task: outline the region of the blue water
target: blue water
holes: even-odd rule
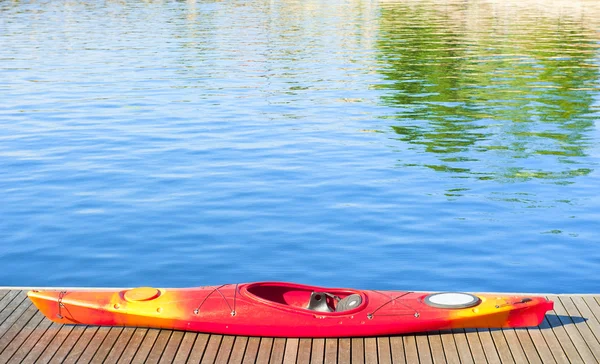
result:
[[[68,0],[0,3],[0,286],[191,286],[265,280],[284,280],[319,285],[385,289],[548,292],[599,292],[600,283],[600,121],[600,5],[590,2],[571,10],[569,2],[544,6],[519,2],[524,10],[489,1],[478,5],[459,1],[432,2],[286,1],[89,2]]]

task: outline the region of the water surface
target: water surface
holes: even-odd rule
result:
[[[535,1],[315,1],[112,1],[88,3],[73,1],[0,2],[0,265],[0,285],[41,286],[188,286],[262,280],[284,280],[311,284],[386,289],[547,292],[599,292],[600,166],[600,5],[595,1],[555,1],[543,6]]]

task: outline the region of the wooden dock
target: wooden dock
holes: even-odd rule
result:
[[[541,326],[527,329],[487,330],[460,330],[437,332],[419,335],[367,338],[316,339],[266,338],[200,334],[191,332],[138,328],[75,326],[54,324],[43,316],[27,298],[24,289],[0,290],[0,363],[189,363],[441,363],[598,363],[600,358],[600,295],[546,295],[555,302],[555,310],[549,313]]]

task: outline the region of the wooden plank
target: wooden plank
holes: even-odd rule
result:
[[[417,351],[419,358],[419,362],[425,364],[432,364],[433,360],[431,350],[429,345],[428,334],[415,334],[415,339],[417,347]]]
[[[211,334],[202,358],[201,363],[205,364],[206,363],[214,363],[223,337],[223,335],[219,335]]]
[[[546,343],[552,354],[554,359],[557,363],[564,364],[569,363],[569,361],[553,330],[548,321],[546,316],[543,321],[539,327],[542,334]],[[513,351],[513,355],[517,361],[517,363],[519,362]]]
[[[32,303],[24,298],[23,295],[19,295],[10,302],[0,314],[0,337],[3,337],[13,325],[32,305]],[[27,312],[31,315],[29,318],[34,314],[31,310]]]
[[[377,339],[373,337],[369,337],[364,339],[365,363],[368,364],[377,364],[378,362],[378,356]]]
[[[443,330],[445,331],[440,331],[440,337],[442,345],[444,351],[444,355],[447,363],[452,364],[460,364],[460,359],[455,341],[452,332],[448,330]]]
[[[92,364],[103,363],[107,357],[116,342],[123,330],[123,327],[111,327],[106,335],[104,340],[97,349],[92,358],[91,361]]]
[[[199,363],[202,359],[210,338],[210,334],[197,334],[195,341],[186,359],[186,363]]]
[[[185,332],[183,336],[182,340],[177,350],[174,358],[172,363],[179,364],[186,363],[189,355],[194,345],[197,338],[198,334],[194,332]]]
[[[126,327],[122,328],[113,346],[109,350],[106,356],[103,361],[107,363],[116,363],[119,359],[125,350],[137,329],[133,327]],[[103,354],[102,352],[98,354],[99,359]]]
[[[88,326],[79,325],[75,325],[61,344],[57,347],[55,352],[51,355],[50,363],[61,363],[65,362],[67,357],[71,352],[72,349],[79,343],[79,339],[85,334],[89,341],[90,331],[88,330]],[[80,343],[78,349],[81,350],[82,343]],[[77,354],[76,351],[73,355]]]
[[[269,361],[271,350],[273,343],[273,338],[263,337],[260,342],[259,348],[256,360],[257,363],[268,363]]]
[[[527,358],[521,345],[514,329],[505,329],[501,330],[507,345],[510,351],[510,353],[513,359],[517,364],[527,362]],[[501,353],[501,358],[503,357]]]
[[[299,339],[297,338],[289,338],[291,339],[287,339],[286,344],[283,363],[286,364],[292,364],[296,363],[299,345]]]
[[[465,329],[464,331],[473,359],[475,363],[486,363],[487,361],[482,344],[479,337],[477,330],[473,329]]]
[[[530,363],[536,363],[541,364],[541,359],[539,356],[531,338],[527,330],[523,328],[515,329],[516,334],[527,358]]]
[[[351,338],[351,360],[352,364],[364,364],[364,342],[363,338]]]
[[[10,341],[5,346],[4,350],[0,350],[0,363],[7,363],[9,360],[25,342],[43,320],[44,316],[37,309],[34,316],[24,324],[20,320],[27,315],[23,315],[14,325],[11,329],[17,325],[21,328],[17,334],[11,335],[7,332],[2,338],[1,341],[10,337]]]
[[[26,298],[22,296],[20,291],[9,291],[5,296],[0,299],[0,323],[2,323],[5,317],[9,315],[11,310],[10,308],[4,316],[4,311],[7,306],[17,297],[21,297],[19,302],[15,302],[12,306],[17,305]]]
[[[587,306],[591,312],[592,314],[588,316],[588,319],[594,319],[595,322],[600,322],[600,305],[596,299],[593,298],[595,297],[589,296],[582,296],[581,299]]]
[[[252,337],[248,339],[248,343],[247,343],[243,361],[242,363],[245,364],[255,363],[255,360],[257,355],[260,342],[260,338],[256,337]]]
[[[23,303],[23,305],[29,306],[20,317],[17,318],[14,322],[4,333],[4,335],[0,335],[0,354],[0,363],[7,361],[6,355],[11,355],[18,349],[18,345],[15,349],[15,340],[20,340],[19,345],[24,341],[31,332],[33,328],[35,328],[42,318],[39,314],[36,317],[36,313],[39,313],[36,307],[30,303]],[[11,347],[12,353],[4,355],[4,352],[10,345]],[[22,333],[26,328],[29,329],[25,331],[26,336],[24,338]],[[6,359],[3,362],[2,358]]]
[[[40,362],[46,363],[50,362],[55,355],[63,359],[68,353],[70,346],[74,345],[78,337],[83,331],[85,327],[77,326],[78,333],[72,333],[76,327],[71,325],[61,325],[59,331],[52,339],[50,343],[43,351],[37,360]],[[64,350],[64,354],[60,353]]]
[[[156,364],[159,362],[163,352],[174,330],[160,330],[157,338],[149,353],[145,363],[150,364]]]
[[[570,338],[558,316],[554,310],[546,314],[546,319],[557,339],[557,340],[565,353],[569,361],[578,362],[583,362],[583,360],[580,356]]]
[[[416,340],[416,338],[413,334],[408,336],[403,336],[403,341],[404,353],[405,359],[407,363],[419,363],[419,358]]]
[[[231,355],[229,359],[229,364],[241,364],[243,359],[247,344],[248,340],[248,337],[242,336],[235,337],[235,341],[233,346]]]
[[[326,364],[330,364],[337,363],[338,340],[339,339],[333,338],[327,338],[325,341],[325,352],[324,363]]]
[[[434,363],[446,363],[446,360],[440,334],[439,332],[433,332],[428,335],[429,342],[429,346],[431,351],[432,358]]]
[[[325,344],[325,339],[321,338],[315,338],[312,343],[311,362],[311,364],[323,364],[324,360]]]
[[[306,364],[310,363],[310,359],[312,347],[312,339],[305,338],[301,338],[299,341],[298,351],[297,356],[297,363],[300,364]]]
[[[77,362],[82,353],[83,353],[95,334],[98,329],[98,326],[87,326],[81,334],[81,335],[64,360],[61,362],[69,364]]]
[[[593,354],[590,350],[586,343],[584,338],[579,331],[571,317],[570,317],[560,301],[557,296],[549,296],[554,302],[554,310],[557,314],[560,321],[563,325],[577,351],[585,363],[592,363],[596,361]]]
[[[527,331],[531,339],[540,359],[542,363],[547,364],[557,363],[547,344],[539,328],[535,328],[528,328]]]
[[[390,343],[390,338],[388,337],[379,337],[377,338],[377,342],[378,362],[381,364],[390,364],[392,363]]]
[[[392,361],[392,363],[397,364],[405,364],[406,362],[405,352],[404,345],[404,341],[403,337],[399,336],[390,337],[390,346]]]
[[[503,364],[510,363],[515,363],[514,359],[511,353],[510,347],[502,330],[498,329],[493,329],[489,331],[500,360]]]
[[[103,326],[98,328],[91,340],[80,356],[77,361],[86,363],[90,363],[95,354],[98,349],[104,341],[110,331],[110,327]]]
[[[149,330],[150,329],[144,328],[136,328],[131,337],[128,343],[119,357],[117,363],[131,363],[138,349],[143,341]]]
[[[133,358],[133,362],[140,363],[145,362],[155,342],[156,341],[161,330],[157,329],[148,329],[144,338],[140,344]]]
[[[338,359],[340,363],[349,363],[351,360],[351,340],[348,338],[340,338],[338,341]]]
[[[1,301],[4,297],[6,295],[11,291],[9,290],[0,290],[0,299]]]
[[[60,326],[51,322],[42,315],[42,319],[38,325],[27,339],[17,350],[13,355],[8,362],[11,363],[35,362],[42,352],[50,342],[52,337],[57,333]]]
[[[282,364],[283,362],[285,351],[286,343],[286,339],[284,338],[275,338],[273,342],[270,359],[269,362],[271,364]]]
[[[587,321],[582,318],[581,314],[577,308],[572,300],[568,297],[560,297],[559,299],[563,307],[566,311],[570,318],[574,323],[579,332],[583,338],[589,349],[591,351],[595,358],[600,358],[600,343],[592,331]]]
[[[475,363],[475,359],[472,354],[466,333],[463,329],[457,329],[451,331],[453,335],[460,360],[461,363],[470,364]]]
[[[172,363],[178,350],[184,336],[185,332],[181,331],[173,331],[165,347],[160,359],[159,363]]]
[[[235,339],[235,337],[230,335],[224,335],[222,339],[220,347],[217,356],[215,360],[216,363],[224,363],[228,362],[233,346]]]
[[[597,340],[600,340],[600,322],[598,318],[594,313],[591,308],[586,301],[586,298],[579,296],[572,296],[571,298],[573,302],[582,316],[587,320],[586,322],[590,328]],[[598,310],[598,314],[600,314],[600,310]],[[593,298],[588,298],[591,299],[593,302]]]
[[[477,329],[481,344],[482,345],[487,362],[491,364],[501,364],[499,356],[491,336],[490,329]]]

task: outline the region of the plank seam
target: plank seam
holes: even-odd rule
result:
[[[543,362],[542,357],[538,348],[536,344],[535,346],[535,340],[534,342],[532,335],[531,337],[531,333],[529,329],[525,329],[525,328],[522,330],[526,330],[527,334],[532,343],[532,345],[535,350],[535,352],[540,360],[541,361]]]
[[[469,351],[471,355],[472,360],[473,358],[473,363],[477,362],[476,361],[475,356],[473,353],[473,349],[471,348],[471,344],[469,340],[468,341],[467,333],[465,329],[461,329],[462,331],[462,335],[466,336],[465,337],[465,341],[467,344],[468,349],[469,347]],[[458,348],[458,345],[457,346]]]
[[[133,360],[137,354],[137,353],[142,345],[142,344],[149,332],[149,331],[147,328],[146,331],[144,334],[144,335],[140,341],[139,345],[137,347],[131,357],[132,359],[130,360],[134,361]],[[134,337],[136,328],[132,334],[132,335],[129,341],[128,340],[128,345],[126,346],[125,347],[118,359],[117,362],[120,361],[128,346],[131,339]]]
[[[390,361],[391,362],[393,363],[393,354],[391,346],[392,346],[391,340],[388,337],[388,346]],[[339,339],[338,341],[338,347],[339,345]],[[339,348],[338,349],[339,351]]]
[[[488,328],[487,330],[489,334],[493,344],[494,348],[496,352],[497,357],[499,358],[500,362],[502,361],[502,357],[500,354],[500,352],[498,346],[494,340],[494,338],[492,334],[492,330]],[[511,355],[512,357],[512,352]]]
[[[35,313],[20,327],[14,325],[17,325],[20,318],[24,316],[32,305],[33,305],[31,302],[30,304],[26,306],[25,310],[23,310],[11,325],[7,328],[5,332],[0,335],[0,339],[2,339],[9,332],[12,327],[17,327],[17,331],[13,337],[9,341],[6,345],[5,347],[0,350],[0,355],[8,348],[13,341],[22,331],[31,320],[36,316]]]
[[[127,341],[124,346],[123,349],[115,359],[115,363],[119,361],[125,351],[126,348],[133,337],[135,333],[135,329],[133,329],[133,331],[127,340]],[[112,349],[108,352],[107,357],[103,359],[102,363],[105,363],[107,358],[110,356],[110,353],[114,347],[114,344]],[[125,334],[125,330],[123,329],[117,338],[116,342],[114,343],[118,342],[119,339],[124,332]]]
[[[546,317],[544,320],[548,325],[548,328],[544,331],[548,332],[547,335],[542,335],[547,345],[550,349],[550,345],[549,341],[546,336],[548,335],[552,335],[556,340],[559,345],[559,347],[562,352],[566,358],[568,358],[567,354],[564,349],[560,343],[560,341],[556,335],[552,327]],[[553,357],[558,364],[559,362],[559,357],[557,357],[553,350],[549,349]],[[542,330],[541,327],[540,330]]]
[[[462,358],[461,357],[458,343],[456,342],[456,338],[458,334],[462,335],[462,333],[458,333],[451,330],[450,332],[452,335],[452,340],[457,351],[457,354],[459,361],[460,362]],[[474,363],[474,360],[469,346],[469,352],[471,355],[471,360],[472,358]]]
[[[600,317],[596,316],[596,314],[595,314],[593,309],[585,299],[583,299],[584,304],[589,308],[591,313],[592,313],[592,315],[596,320],[600,322]]]
[[[247,337],[246,342],[244,346],[243,352],[241,356],[241,360],[243,363],[243,360],[245,356],[247,349],[249,341],[249,337]],[[238,337],[235,338],[237,339],[234,341],[234,345],[235,347],[235,343],[236,340],[237,341]]]
[[[174,360],[178,351],[181,346],[181,344],[183,341],[185,335],[185,331],[180,331],[182,332],[182,336],[173,352],[173,359],[171,360]],[[162,359],[164,354],[164,349],[162,354],[160,358],[159,359],[159,363]],[[166,346],[165,344],[165,349],[167,348],[169,343],[167,342]],[[169,342],[171,339],[173,334],[172,332],[170,339],[169,337]]]
[[[379,362],[379,347],[378,342],[376,337],[375,339],[375,350],[376,354],[377,362]],[[366,353],[365,355],[365,362],[366,360]]]
[[[160,352],[156,361],[157,363],[160,362],[160,361],[169,342],[173,334],[173,330],[170,330],[170,332],[168,338],[167,338],[163,347]],[[149,354],[153,352],[152,351],[158,340],[159,335],[160,337],[160,331],[159,334],[157,337],[157,338],[150,349]]]
[[[21,299],[18,303],[12,310],[11,312],[7,314],[5,318],[0,323],[0,325],[4,324],[16,309],[24,303],[27,297],[22,297],[18,294],[10,300],[7,304],[0,312],[4,312],[4,311],[9,309],[10,304],[14,301],[18,299]],[[4,336],[5,332],[0,335],[0,339]]]
[[[588,319],[584,321],[586,325],[594,338],[596,338],[597,343],[595,344],[600,344],[600,337],[597,336],[597,335],[592,328],[589,323],[589,319]],[[573,304],[579,315],[583,318],[583,313],[579,308],[575,301],[574,301],[572,297],[569,298]],[[590,310],[592,314],[593,316],[593,311]],[[584,304],[586,304],[585,302],[584,300]],[[590,349],[592,349],[591,346]]]
[[[114,347],[123,330],[123,327],[119,327],[120,331],[119,333],[110,347],[107,351],[105,356],[102,360],[103,363]],[[95,352],[91,358],[93,360],[96,355],[98,355],[98,351],[102,348],[102,345],[109,335],[113,328],[111,328],[103,340],[100,344]]]
[[[79,355],[75,358],[75,362],[77,362],[81,356],[85,351],[90,344],[93,338],[96,334],[98,330],[98,327],[95,327],[95,329],[94,333],[89,340],[82,349]],[[86,330],[91,327],[93,330],[94,326],[86,326],[86,328],[82,333],[82,334],[70,350],[65,359],[69,357],[69,356],[73,350],[77,345],[79,341],[83,339],[83,336]]]
[[[208,338],[204,349],[201,357],[200,358],[200,364],[203,361],[206,354],[206,352],[210,342],[210,339],[216,335],[214,334],[210,334]],[[219,340],[219,343],[216,351],[215,358],[215,360],[218,354],[218,351],[220,347],[222,341],[222,335],[220,335],[221,337]],[[193,346],[192,349],[193,351]],[[191,354],[191,349],[190,352]]]
[[[551,324],[547,317],[545,315],[544,319],[546,323],[547,323],[552,335],[553,335],[566,358],[569,358],[568,354],[563,344],[559,338],[555,330],[554,331],[554,326],[552,325]],[[557,360],[558,363],[558,358],[552,352],[553,357]],[[551,311],[555,313],[554,309]],[[549,299],[547,296],[544,298]]]
[[[43,317],[32,329],[30,333],[25,337],[21,343],[7,359],[7,363],[12,358],[29,338],[36,330],[44,320]],[[0,352],[0,356],[3,354],[13,341],[23,330],[27,325],[30,322],[37,316],[34,314],[21,329],[15,336],[7,346]]]
[[[65,355],[63,359],[61,362],[65,360],[81,338],[88,326],[87,325],[83,327],[82,331],[79,335],[79,337],[75,341],[71,347]],[[57,348],[56,352],[55,352],[50,360],[51,362],[52,360],[56,354],[60,349],[64,343],[64,340],[63,343],[59,346]],[[68,335],[65,336],[65,341],[73,332],[73,330],[71,330]]]
[[[101,347],[104,342],[108,336],[111,330],[111,328],[110,327],[108,331],[100,343],[96,348],[92,354],[91,352],[90,360],[93,359],[93,358]],[[88,344],[88,348],[91,343],[96,335],[98,335],[99,330],[97,330],[90,340]],[[82,356],[85,351],[85,348],[82,352]]]
[[[438,331],[437,335],[439,336],[442,352],[442,353],[444,357],[444,362],[447,363],[448,361],[447,355],[446,352],[444,345],[444,342],[441,335],[441,331]]]
[[[559,301],[565,313],[567,314],[571,324],[574,326],[576,331],[579,335],[585,345],[585,346],[592,355],[593,357],[593,353],[583,334],[581,332],[579,328],[575,323],[573,319],[569,313],[568,313],[567,309],[563,303],[563,301],[558,296],[558,301]],[[576,349],[580,356],[583,358],[582,354],[577,346],[575,346]],[[561,323],[565,324],[561,318]],[[569,324],[569,322],[566,323]],[[573,344],[575,344],[574,341]]]
[[[0,313],[4,312],[4,311],[11,303],[12,302],[20,296],[19,293],[21,292],[17,291],[9,291],[9,293],[1,300],[3,300],[7,297],[8,297],[7,302],[5,302],[4,306],[0,308]],[[17,293],[13,296],[11,297],[8,295],[12,292],[16,292]],[[0,324],[2,324],[3,323],[5,319],[4,318]],[[22,298],[23,300],[26,298]]]
[[[433,350],[431,349],[430,334],[428,333],[426,333],[427,343],[429,351],[430,356],[433,363],[434,357]],[[418,346],[417,347],[418,349]]]
[[[517,363],[515,355],[514,356],[513,351],[506,335],[506,331],[508,330],[501,330],[502,334],[503,337],[507,345],[509,353],[510,353],[511,357],[513,360],[513,362]],[[493,341],[494,339],[493,335],[492,338]],[[494,341],[495,345],[496,345],[495,341]],[[520,346],[520,343],[519,344]]]
[[[142,362],[145,362],[147,359],[150,353],[152,348],[157,340],[160,333],[159,331],[156,336],[152,342],[152,344],[146,355],[143,359]],[[135,357],[138,353],[142,347],[144,345],[142,345],[144,341],[151,329],[149,327],[148,330],[147,330],[143,340],[140,343],[140,344],[136,350],[136,352],[133,357],[132,360],[136,358]],[[160,328],[155,330],[159,330],[160,332]]]
[[[273,346],[273,340],[271,343],[271,346],[268,351],[268,357],[266,361],[267,364],[270,360],[272,350]],[[257,352],[260,352],[260,348],[262,343],[262,340],[266,339],[268,340],[269,338],[262,337],[261,340],[259,344],[259,351]]]
[[[285,354],[287,347],[288,341],[287,337],[284,341],[282,357],[282,364],[285,359]]]
[[[237,336],[234,336],[233,342],[231,344],[231,348],[229,352],[229,354],[227,358],[227,363],[229,363],[233,354],[236,340],[237,340]]]
[[[190,346],[190,350],[189,350],[187,355],[185,359],[185,362],[188,362],[190,356],[192,352],[197,340],[200,335],[198,334],[196,334],[196,336]],[[207,345],[205,345],[204,349],[203,347],[203,351],[202,356],[205,350]],[[207,343],[208,345],[208,340]]]
[[[52,323],[51,322],[44,330],[38,338],[35,343],[33,343],[31,350],[23,356],[23,361],[26,361],[27,357],[32,353],[34,348],[37,346],[40,341],[46,334],[52,325]],[[43,352],[45,348],[41,348],[43,349],[39,351],[39,354],[31,361],[36,362],[39,357]],[[46,320],[45,316],[36,327],[35,329],[36,329]],[[59,331],[58,329],[55,334],[50,338],[49,343],[51,342]],[[10,361],[18,351],[18,350],[12,354],[10,358],[8,358],[8,361]]]
[[[68,331],[64,337],[60,342],[60,343],[56,348],[48,360],[50,363],[55,356],[58,351],[62,346],[67,339],[71,334],[73,330],[73,326],[71,326],[67,329]],[[57,333],[61,331],[66,326],[62,326]],[[40,355],[42,355],[48,348],[44,349]],[[52,343],[51,341],[50,344]]]
[[[555,309],[551,310],[557,317],[558,322],[559,320],[560,325],[557,326],[557,328],[562,327],[564,331],[566,336],[571,343],[576,353],[582,361],[583,363],[583,357],[579,351],[569,332],[566,331],[564,322],[561,320]],[[567,357],[568,358],[569,356],[566,350],[563,345],[562,341],[557,337],[557,338]],[[554,331],[554,326],[552,326],[552,327]]]

